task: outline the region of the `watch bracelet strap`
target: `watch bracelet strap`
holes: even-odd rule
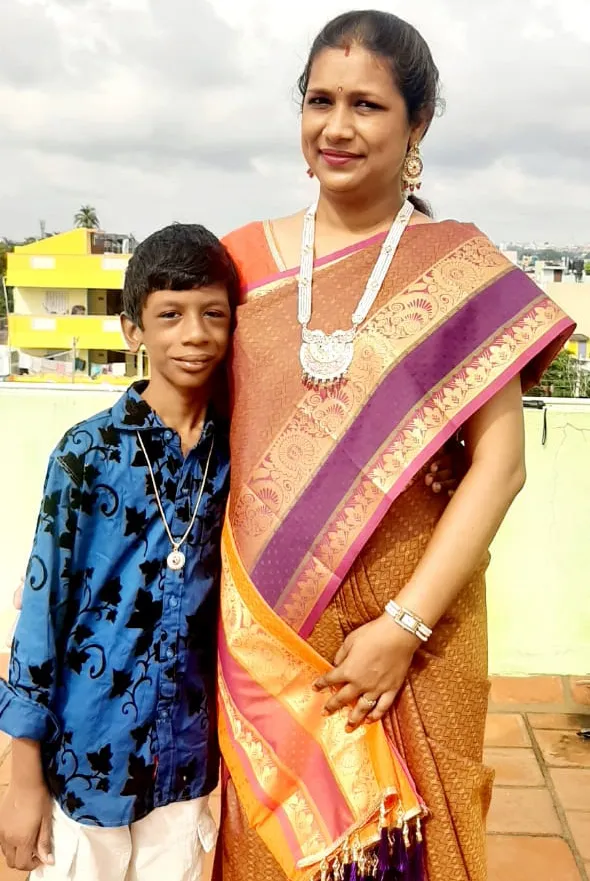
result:
[[[405,630],[415,636],[423,642],[426,642],[432,634],[432,629],[428,627],[422,619],[412,612],[402,607],[394,601],[390,600],[385,607],[385,612],[390,615],[395,622]]]

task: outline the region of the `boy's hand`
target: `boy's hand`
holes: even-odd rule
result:
[[[0,844],[9,867],[24,871],[31,871],[43,864],[54,865],[52,851],[52,799],[47,789],[43,784],[32,787],[19,787],[11,783],[0,805]]]

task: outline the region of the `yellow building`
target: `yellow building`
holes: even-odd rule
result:
[[[139,372],[135,357],[126,353],[119,321],[124,274],[135,243],[132,236],[116,235],[88,229],[75,230],[16,247],[13,253],[7,255],[7,285],[13,288],[14,312],[9,318],[8,326],[10,347],[18,351],[19,373],[23,379],[31,378],[103,379],[125,381],[125,377],[134,376]]]

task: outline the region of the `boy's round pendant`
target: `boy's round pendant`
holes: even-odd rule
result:
[[[175,550],[171,551],[167,558],[167,564],[169,569],[176,571],[180,570],[184,567],[185,563],[185,556],[183,552],[178,549],[173,549]]]

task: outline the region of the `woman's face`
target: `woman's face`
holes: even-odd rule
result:
[[[383,193],[384,188],[401,188],[401,174],[410,141],[417,140],[418,132],[413,133],[407,118],[405,102],[395,85],[387,62],[355,44],[345,49],[325,49],[316,58],[312,66],[302,114],[302,149],[307,163],[325,190],[343,194],[362,194],[364,200],[370,193]]]

